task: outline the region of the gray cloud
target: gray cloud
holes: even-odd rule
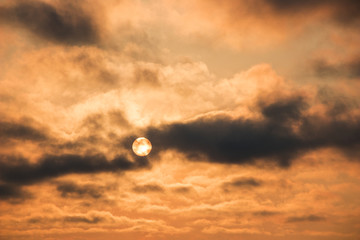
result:
[[[64,223],[65,222],[74,223],[82,223],[93,224],[97,224],[97,223],[105,221],[105,219],[100,217],[94,217],[76,216],[67,216],[63,218]]]
[[[9,140],[13,139],[18,140],[42,141],[43,141],[49,138],[48,137],[46,133],[42,130],[36,128],[28,124],[22,123],[12,122],[0,121],[0,142]]]
[[[294,97],[269,104],[259,103],[264,120],[233,119],[223,116],[218,116],[210,118],[202,118],[186,123],[176,123],[155,127],[150,127],[144,133],[153,143],[153,154],[170,149],[185,153],[189,159],[194,160],[206,159],[211,162],[234,164],[252,164],[261,159],[276,163],[280,166],[285,167],[289,166],[294,159],[300,155],[309,151],[325,147],[334,147],[345,152],[354,152],[360,144],[360,119],[339,119],[329,114],[327,122],[315,115],[310,116],[303,113],[308,107],[306,100],[300,97]],[[124,141],[128,146],[130,138]]]
[[[100,154],[91,156],[71,155],[45,156],[35,163],[31,163],[23,158],[17,158],[6,156],[1,156],[0,161],[0,180],[6,182],[20,185],[24,185],[44,181],[44,180],[61,176],[72,173],[84,174],[102,172],[113,172],[130,170],[134,170],[140,168],[148,167],[150,162],[145,158],[135,158],[134,160],[130,160],[123,156],[119,156],[111,160],[112,161],[107,160],[105,156]]]
[[[269,211],[263,210],[265,211],[258,211],[253,213],[254,216],[268,217],[280,214],[280,212],[273,211]]]
[[[18,186],[13,184],[4,184],[0,183],[0,200],[5,200],[10,202],[11,203],[19,203],[28,198],[32,197],[32,195],[28,192],[21,189],[22,188]]]
[[[270,6],[279,13],[288,14],[303,13],[305,12],[310,13],[310,12],[321,8],[330,9],[333,11],[331,17],[337,22],[342,24],[349,25],[358,24],[360,19],[360,2],[356,0],[345,0],[341,1],[335,0],[320,0],[316,1],[308,0],[295,0],[291,1],[283,0],[261,0],[266,4]]]
[[[304,216],[290,217],[285,220],[289,223],[304,222],[314,222],[325,221],[326,219],[324,217],[316,215],[308,215]]]
[[[235,187],[257,187],[262,185],[261,181],[257,180],[253,178],[243,178],[239,179],[236,179],[230,182],[227,182],[226,185],[229,185]]]
[[[157,192],[164,192],[164,188],[157,184],[147,184],[145,185],[138,185],[133,188],[133,191],[139,193]]]
[[[105,189],[104,187],[90,184],[80,185],[73,182],[62,182],[57,184],[57,189],[61,194],[62,197],[67,198],[85,198],[90,197],[96,199],[100,198],[103,196]]]
[[[107,218],[103,216],[99,215],[92,215],[94,216],[86,215],[66,215],[68,216],[56,217],[52,217],[54,218],[48,217],[33,217],[28,219],[27,222],[31,224],[48,223],[53,223],[57,222],[75,224],[77,223],[82,224],[96,224],[102,222],[113,222],[114,220],[110,218]]]
[[[360,57],[355,57],[351,59],[351,60],[343,62],[335,63],[329,63],[324,60],[319,59],[312,62],[312,67],[316,75],[325,78],[333,78],[342,77],[344,76],[348,78],[356,79],[360,78]]]
[[[96,43],[99,39],[99,30],[90,15],[84,12],[82,8],[74,3],[66,2],[67,4],[61,9],[46,3],[38,1],[16,1],[11,5],[0,5],[0,23],[4,23],[13,24],[13,26],[18,26],[27,30],[44,39],[58,43],[75,45],[82,44],[89,44]]]

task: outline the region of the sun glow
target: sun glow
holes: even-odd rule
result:
[[[152,150],[152,146],[150,141],[147,139],[143,137],[139,137],[133,142],[132,147],[133,150],[136,155],[141,156],[147,156],[150,152]]]

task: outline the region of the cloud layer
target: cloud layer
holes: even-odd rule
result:
[[[359,240],[360,198],[360,118],[359,43],[359,2],[352,0],[285,1],[275,0],[174,1],[170,0],[151,1],[113,0],[70,1],[48,0],[1,0],[0,8],[0,239],[64,239],[95,240],[99,239],[190,240],[208,239],[251,240],[306,239]],[[132,152],[131,145],[136,137],[148,137],[154,148],[148,157],[138,157]]]

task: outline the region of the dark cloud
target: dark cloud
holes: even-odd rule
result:
[[[44,39],[54,42],[66,44],[91,44],[97,42],[99,38],[99,31],[90,15],[86,14],[81,7],[73,3],[66,1],[67,5],[60,9],[46,3],[38,1],[16,1],[11,5],[6,5],[0,6],[0,22],[12,24],[15,26],[19,26],[27,30]]]
[[[42,141],[48,139],[47,135],[44,131],[31,126],[24,123],[8,122],[0,121],[0,142],[7,140],[13,139],[18,140]]]
[[[139,185],[134,187],[133,190],[135,192],[140,193],[157,192],[164,192],[164,188],[159,185],[155,184],[147,184],[145,185]]]
[[[284,167],[289,166],[292,160],[305,152],[325,147],[335,147],[346,152],[354,150],[360,145],[360,120],[355,118],[349,120],[328,116],[326,120],[318,116],[304,114],[308,106],[305,99],[295,96],[289,99],[284,99],[265,105],[266,100],[259,103],[260,110],[264,118],[260,120],[238,119],[233,119],[223,116],[208,118],[201,118],[191,122],[170,124],[158,127],[152,127],[146,130],[145,134],[153,143],[153,154],[170,149],[185,153],[189,159],[196,160],[206,159],[211,162],[237,164],[253,163],[259,159],[270,161]]]
[[[301,118],[302,112],[304,110],[308,107],[308,105],[304,99],[302,98],[304,97],[297,96],[299,97],[295,97],[283,100],[279,100],[273,103],[269,104],[266,104],[267,100],[263,100],[259,101],[259,104],[262,110],[261,109],[262,114],[274,124],[274,123],[278,123],[283,124],[288,122],[286,121],[291,121],[296,120]]]
[[[0,182],[0,200],[4,200],[9,201],[12,203],[17,203],[21,202],[27,198],[30,198],[32,195],[26,191],[22,190],[21,187],[18,186],[13,184],[1,184]]]
[[[289,223],[302,222],[314,222],[325,221],[326,219],[324,217],[316,215],[305,215],[307,216],[291,217],[287,218],[287,220],[285,220]]]
[[[132,170],[149,166],[149,161],[145,158],[137,158],[132,161],[122,156],[117,157],[110,161],[107,160],[105,156],[99,154],[90,156],[72,155],[46,156],[41,159],[36,163],[32,163],[22,158],[18,158],[2,156],[0,159],[0,181],[21,185],[30,184],[61,176],[68,174],[75,173],[82,174],[104,172],[115,172],[128,170]]]
[[[104,187],[95,185],[87,184],[83,185],[79,185],[73,182],[62,182],[57,184],[57,189],[61,194],[62,197],[67,198],[85,198],[90,197],[96,199],[100,198],[103,196],[105,189]]]

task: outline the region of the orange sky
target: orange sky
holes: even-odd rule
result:
[[[234,0],[216,1],[212,0],[180,1],[112,0],[106,1],[2,0],[0,7],[0,239],[49,239],[199,240],[256,240],[310,239],[315,240],[357,240],[360,236],[360,110],[359,106],[360,84],[360,3],[355,0],[334,1]],[[152,152],[146,157],[138,157],[132,152],[131,144],[140,135],[152,141]]]

